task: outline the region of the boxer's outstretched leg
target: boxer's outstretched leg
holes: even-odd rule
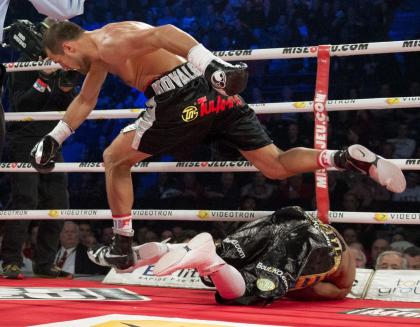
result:
[[[242,155],[256,166],[267,178],[274,179],[283,179],[296,174],[311,172],[318,169],[334,167],[343,170],[356,171],[368,175],[374,180],[391,191],[399,193],[405,190],[406,184],[404,176],[400,168],[393,163],[375,154],[363,146],[355,144],[344,150],[321,150],[299,147],[293,148],[283,152],[273,144],[251,151],[241,151]]]

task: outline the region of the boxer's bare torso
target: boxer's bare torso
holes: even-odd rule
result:
[[[138,22],[121,22],[109,24],[100,29],[85,33],[80,42],[82,46],[86,44],[86,49],[91,49],[90,53],[83,59],[84,63],[78,67],[67,67],[79,69],[83,73],[87,74],[90,69],[98,69],[106,71],[119,77],[129,86],[142,90],[147,86],[150,81],[166,72],[171,70],[186,61],[185,59],[161,48],[155,49],[151,46],[147,44],[146,38],[143,45],[140,36],[143,33],[147,39],[147,31],[153,28],[149,25]]]
[[[93,31],[84,31],[81,36],[74,40],[62,42],[63,53],[52,53],[47,47],[46,51],[49,58],[62,65],[64,69],[75,69],[86,75],[85,79],[79,94],[68,108],[63,119],[72,129],[76,129],[86,118],[95,105],[102,85],[108,73],[114,74],[119,77],[128,85],[143,91],[151,81],[185,62],[189,51],[193,46],[199,44],[196,40],[186,33],[173,26],[169,25],[154,27],[144,23],[131,21],[112,23]]]

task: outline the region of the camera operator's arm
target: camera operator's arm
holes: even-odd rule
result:
[[[53,159],[61,145],[86,119],[95,106],[98,98],[101,87],[107,75],[107,71],[100,66],[95,66],[91,68],[86,77],[80,92],[70,104],[62,120],[58,123],[54,129],[37,143],[32,150],[30,155],[32,164],[40,173],[49,173],[54,167],[54,163]]]
[[[41,73],[29,72],[17,72],[11,74],[10,83],[10,92],[11,102],[16,111],[39,111],[41,107],[43,109],[49,100],[51,95],[51,87],[49,86],[55,70],[51,71],[50,70]]]

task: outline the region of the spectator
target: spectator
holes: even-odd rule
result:
[[[174,239],[174,243],[182,243],[185,238],[185,234],[184,229],[180,226],[174,226],[172,229],[172,231]]]
[[[204,195],[207,201],[205,202],[210,204],[210,209],[218,209],[223,208],[227,210],[232,210],[237,208],[239,204],[239,187],[235,180],[235,174],[230,172],[226,172],[221,174],[217,184],[215,185],[210,185],[205,188]]]
[[[196,22],[196,17],[191,7],[189,6],[185,8],[185,13],[182,19],[181,20],[181,29],[182,29],[189,32],[193,23]]]
[[[179,200],[183,203],[181,204],[185,209],[185,207],[196,208],[200,207],[201,201],[203,197],[203,187],[197,178],[197,174],[193,173],[184,173],[182,176],[182,181],[180,189],[181,192]]]
[[[359,242],[358,235],[355,229],[350,227],[346,228],[345,228],[341,234],[348,245],[350,245],[354,243]]]
[[[149,230],[150,231],[147,231],[144,237],[145,243],[150,242],[158,242],[160,241],[157,233],[153,231]]]
[[[355,212],[360,211],[360,202],[356,194],[349,191],[345,193],[343,199],[342,207],[344,211],[348,211]]]
[[[414,246],[414,244],[410,242],[403,240],[401,241],[397,241],[393,242],[390,244],[390,248],[395,251],[397,251],[403,253],[406,249]]]
[[[90,223],[87,221],[82,221],[78,223],[79,227],[79,231],[80,243],[84,245],[89,248],[88,243],[88,238],[92,235],[92,231]]]
[[[249,211],[253,211],[257,210],[257,201],[254,197],[248,196],[244,196],[243,198],[242,196],[240,203],[239,210]]]
[[[420,202],[420,192],[419,177],[419,173],[411,172],[407,174],[406,173],[406,178],[407,186],[405,191],[401,193],[395,193],[392,197],[393,201],[398,202],[413,202],[417,203]]]
[[[269,183],[266,177],[262,173],[258,172],[254,175],[253,182],[249,183],[242,187],[241,192],[241,197],[246,197],[244,196],[251,197],[257,199],[259,207],[264,207],[272,196],[274,189],[273,185]]]
[[[394,154],[394,158],[400,159],[404,159],[411,158],[416,148],[416,143],[415,139],[411,138],[409,135],[409,129],[407,123],[402,123],[398,125],[397,136],[394,138],[388,139],[387,142],[393,144],[395,148]]]
[[[79,226],[75,223],[71,221],[66,221],[60,234],[60,242],[61,246],[57,252],[55,262],[56,266],[68,273],[67,278],[68,278],[75,274],[102,274],[109,270],[97,265],[90,260],[87,255],[87,247],[80,243],[80,235]]]
[[[420,270],[420,247],[414,246],[413,246],[404,250],[403,255],[404,253],[404,257],[407,261],[408,265],[408,269],[415,270]]]
[[[356,247],[352,247],[350,244],[350,252],[351,252],[354,259],[355,260],[356,268],[366,268],[367,259],[366,256],[363,251]]]
[[[272,207],[275,208],[280,201],[286,205],[295,205],[307,208],[310,206],[311,201],[313,197],[313,185],[305,180],[303,174],[292,176],[286,180],[280,182],[280,189],[278,193],[278,200],[276,197]]]
[[[112,226],[106,226],[102,228],[101,235],[101,240],[100,238],[101,244],[107,245],[110,245],[112,242],[113,233]]]
[[[371,247],[370,257],[372,265],[376,262],[378,257],[381,253],[390,249],[390,244],[388,240],[381,238],[379,238],[374,241]]]
[[[171,230],[167,229],[163,231],[162,231],[160,235],[160,241],[164,241],[169,239],[172,240],[174,236],[173,237],[173,232]]]
[[[384,251],[378,256],[376,261],[375,268],[377,270],[385,270],[383,269],[392,270],[396,270],[407,269],[407,261],[400,252],[396,251]]]

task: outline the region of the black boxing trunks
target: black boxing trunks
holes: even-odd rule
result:
[[[242,297],[235,300],[236,303],[249,304],[260,301],[272,301],[282,297],[289,291],[304,288],[317,284],[336,271],[340,265],[342,252],[346,249],[337,232],[331,226],[325,225],[308,215],[300,207],[288,207],[277,211],[271,215],[246,224],[223,240],[217,247],[217,252],[227,263],[232,265],[240,271],[246,282],[246,293]],[[216,294],[216,300],[221,303],[229,303]]]
[[[215,91],[197,70],[189,62],[179,66],[152,82],[146,90],[144,94],[150,98],[147,103],[148,109],[139,116],[135,123],[123,128],[122,133],[135,130],[136,132],[132,146],[139,151],[154,155],[179,147],[186,147],[200,143],[206,136],[213,140],[220,140],[237,149],[246,151],[258,149],[273,142],[263,129],[254,112],[239,95],[231,96],[224,96]]]

